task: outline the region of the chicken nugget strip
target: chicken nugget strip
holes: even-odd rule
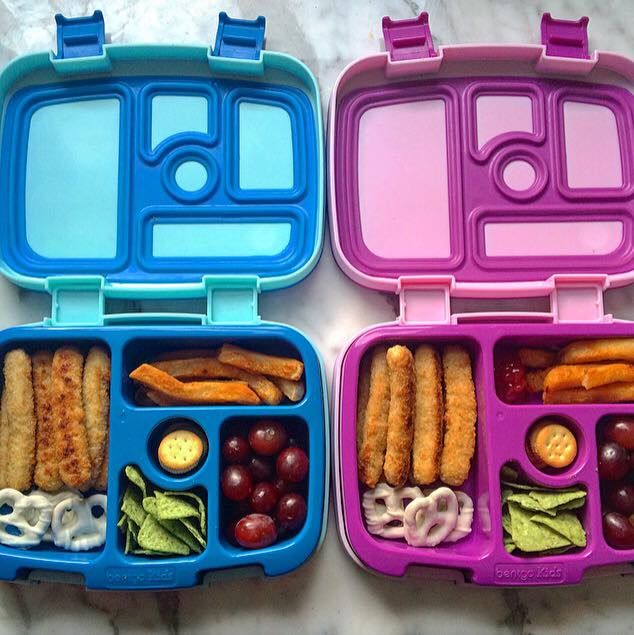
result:
[[[457,345],[447,345],[443,351],[444,391],[445,401],[445,430],[440,465],[440,477],[443,482],[454,487],[461,486],[468,477],[472,458],[475,450],[477,408],[470,356],[464,347]]]
[[[604,339],[584,340],[573,342],[564,347],[560,353],[560,363],[565,364],[574,364],[613,361],[625,361],[634,362],[634,338],[608,338]]]
[[[361,449],[363,441],[367,407],[369,398],[370,386],[371,366],[372,358],[370,354],[366,353],[363,358],[359,370],[357,405],[356,434],[357,444],[357,454]]]
[[[36,459],[34,481],[37,487],[48,492],[55,492],[61,489],[63,485],[59,472],[59,459],[58,452],[57,431],[54,424],[51,397],[51,391],[53,352],[45,350],[33,353],[32,362],[33,385],[37,428]]]
[[[52,367],[52,385],[51,389],[54,424],[58,431],[58,453],[60,457],[59,469],[60,477],[66,486],[83,490],[91,484],[92,470],[82,393],[82,379],[84,363],[83,355],[74,347],[64,346],[54,352]]]
[[[543,400],[545,404],[566,404],[589,403],[620,403],[634,401],[634,382],[620,382],[597,387],[587,390],[583,388],[574,388],[543,393]]]
[[[246,382],[238,381],[212,381],[183,383],[165,372],[148,364],[143,364],[130,373],[129,377],[145,386],[151,391],[160,393],[170,399],[183,404],[200,405],[222,403],[235,403],[249,405],[259,405],[261,401],[257,394],[250,389]]]
[[[423,344],[418,346],[415,352],[414,367],[415,388],[414,407],[414,432],[412,458],[412,477],[415,484],[426,485],[433,483],[438,479],[440,453],[442,444],[443,428],[443,405],[442,382],[443,372],[439,354],[433,346]]]
[[[284,394],[277,385],[262,375],[248,372],[236,367],[224,363],[213,357],[201,357],[188,359],[160,361],[151,364],[155,367],[182,381],[197,379],[235,379],[246,382],[255,393],[268,405],[277,405],[282,401]]]
[[[360,452],[358,454],[358,465],[359,479],[366,485],[372,488],[376,486],[382,476],[387,440],[389,407],[390,403],[390,387],[386,353],[387,355],[387,346],[377,346],[372,353],[369,396],[366,411],[363,439]]]
[[[388,429],[384,472],[387,483],[395,487],[400,487],[405,484],[409,474],[411,463],[413,432],[412,412],[413,408],[413,370],[414,360],[410,351],[406,346],[396,345],[387,350],[387,361],[390,383],[390,401],[388,417]]]
[[[23,349],[15,349],[5,355],[4,365],[6,400],[6,413],[9,429],[8,439],[6,483],[8,487],[23,491],[27,490],[31,487],[35,462],[36,434],[36,424],[34,406],[32,376],[32,365],[30,356]]]
[[[519,349],[518,354],[521,362],[526,368],[535,369],[545,369],[555,364],[557,360],[557,353],[552,350],[540,348],[533,348],[523,347]]]
[[[224,344],[219,353],[218,358],[221,362],[235,366],[249,372],[270,376],[280,377],[296,381],[302,378],[304,370],[304,364],[300,361],[296,359],[259,353],[243,349],[239,347],[229,344]]]
[[[111,364],[109,354],[102,347],[92,347],[86,357],[83,376],[83,400],[89,451],[92,467],[92,480],[96,481],[101,473],[103,460],[105,455],[108,442],[108,437],[110,406],[110,384]]]
[[[526,381],[529,393],[536,393],[543,392],[544,388],[544,382],[546,376],[550,370],[550,368],[543,368],[545,369],[540,369],[526,372]]]
[[[6,487],[7,467],[9,426],[6,411],[6,391],[3,390],[2,396],[0,400],[0,489],[5,488]]]
[[[291,402],[299,402],[304,398],[305,392],[305,386],[302,380],[295,381],[283,378],[275,377],[271,377],[270,379]]]

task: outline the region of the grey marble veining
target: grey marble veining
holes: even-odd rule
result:
[[[500,590],[456,586],[422,580],[398,581],[380,578],[360,570],[343,552],[332,517],[326,541],[320,552],[301,570],[280,579],[223,582],[207,588],[175,593],[118,593],[88,592],[77,586],[43,584],[36,586],[0,584],[0,633],[66,634],[73,633],[228,633],[328,635],[441,633],[578,635],[589,633],[621,634],[634,631],[633,612],[634,578],[610,577],[589,579],[578,587],[519,590]],[[98,3],[83,0],[0,0],[0,65],[20,54],[53,48],[55,12],[78,16],[100,8],[105,12],[107,28],[113,42],[211,42],[219,9],[238,17],[267,16],[267,48],[288,52],[304,60],[318,76],[324,108],[339,70],[356,57],[378,51],[381,46],[380,16],[407,17],[428,10],[436,44],[488,41],[499,42],[538,42],[540,13],[548,10],[558,17],[590,16],[590,48],[610,49],[634,56],[631,31],[634,15],[634,2],[627,0],[554,0],[547,2],[488,0],[417,1],[411,0],[318,1],[285,0],[213,2],[206,0],[107,0]],[[293,289],[271,293],[261,299],[261,313],[269,319],[287,322],[306,331],[324,355],[330,381],[334,359],[343,344],[363,327],[395,316],[392,299],[360,288],[348,281],[335,265],[328,244],[315,274]],[[0,278],[0,326],[40,320],[48,311],[48,298],[20,291]],[[606,307],[619,317],[634,319],[634,289],[609,292]],[[513,304],[456,302],[455,310],[510,308]],[[540,302],[513,303],[524,308],[542,308]]]

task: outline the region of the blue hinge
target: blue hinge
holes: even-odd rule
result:
[[[46,278],[46,290],[52,295],[52,304],[51,317],[44,320],[45,325],[50,326],[88,325],[95,326],[100,326],[104,324],[105,301],[104,292],[104,278],[100,276],[60,276]]]
[[[258,60],[264,47],[265,31],[265,16],[260,16],[254,20],[235,19],[228,16],[226,12],[221,12],[219,16],[215,44],[213,50],[213,56],[234,58],[250,60]]]
[[[67,18],[60,14],[55,15],[57,27],[57,50],[56,59],[65,59],[98,56],[103,55],[103,47],[105,40],[105,30],[103,14],[100,10],[95,10],[92,16],[73,18]]]
[[[258,298],[260,291],[260,282],[258,277],[248,275],[222,276],[208,275],[203,278],[203,282],[207,291],[207,324],[228,323],[238,322],[243,323],[256,323],[260,321],[260,317],[258,313]]]

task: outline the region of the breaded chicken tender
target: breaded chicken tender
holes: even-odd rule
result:
[[[35,461],[36,433],[36,423],[34,407],[31,358],[23,349],[16,349],[6,353],[4,361],[4,375],[5,379],[4,390],[6,394],[5,403],[9,431],[7,445],[6,486],[23,492],[31,488]]]
[[[45,491],[52,492],[60,490],[63,485],[59,472],[59,458],[58,453],[57,430],[54,423],[52,409],[51,392],[53,352],[45,350],[35,352],[32,358],[33,374],[33,385],[37,426],[37,444],[34,480],[37,487]]]
[[[412,415],[413,401],[413,357],[409,349],[404,346],[398,345],[387,349],[387,360],[390,382],[390,398],[386,452],[384,466],[384,472],[387,483],[395,487],[400,487],[405,484],[410,471],[413,435]]]
[[[440,465],[440,479],[449,486],[460,487],[468,477],[472,458],[475,450],[477,409],[474,384],[469,353],[464,347],[457,345],[447,345],[443,351],[444,391],[445,401],[445,428]]]
[[[91,485],[92,471],[82,394],[82,380],[84,361],[82,354],[73,347],[64,346],[57,349],[54,355],[52,367],[52,398],[54,422],[58,429],[58,451],[60,458],[59,470],[62,481],[69,487],[84,489]]]

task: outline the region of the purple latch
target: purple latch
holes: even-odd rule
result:
[[[388,16],[384,16],[382,20],[382,27],[386,49],[389,53],[392,61],[406,60],[435,57],[437,56],[433,43],[427,12],[422,12],[418,17],[401,20],[393,20]]]
[[[544,13],[541,22],[541,36],[542,42],[546,47],[546,54],[550,56],[583,59],[590,59],[588,44],[587,26],[590,20],[586,15],[575,21],[554,19],[550,13]]]

